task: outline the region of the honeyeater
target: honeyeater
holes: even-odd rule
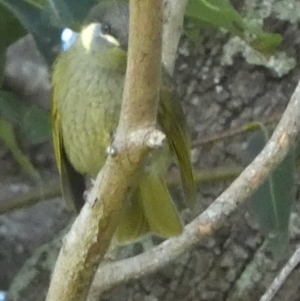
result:
[[[54,63],[52,82],[53,88],[52,105],[53,132],[55,153],[61,180],[63,195],[69,205],[79,212],[84,203],[83,195],[85,188],[85,176],[94,178],[103,166],[117,126],[120,113],[127,61],[126,52],[128,44],[129,9],[127,2],[103,1],[91,10],[74,44],[66,51],[61,53]],[[182,232],[183,227],[180,217],[169,192],[165,178],[167,172],[173,159],[180,168],[181,180],[186,203],[191,206],[195,199],[195,187],[190,155],[190,141],[182,109],[175,95],[172,83],[168,74],[163,68],[159,97],[159,106],[157,118],[158,127],[166,134],[167,142],[162,149],[151,151],[143,170],[137,178],[134,191],[128,196],[115,233],[115,237],[119,243],[125,243],[133,241],[148,233],[152,233],[164,237],[170,237],[178,235]]]

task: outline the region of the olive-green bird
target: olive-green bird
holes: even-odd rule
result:
[[[106,150],[111,144],[118,122],[121,106],[127,59],[126,54],[128,39],[129,10],[126,2],[102,2],[92,9],[81,32],[73,46],[67,51],[59,55],[53,67],[53,102],[52,106],[54,147],[61,180],[63,195],[67,202],[78,212],[84,204],[83,195],[85,188],[84,176],[95,177],[103,165],[107,156]],[[164,72],[160,90],[160,101],[157,119],[159,127],[166,134],[167,144],[163,149],[152,151],[143,172],[138,178],[135,189],[127,201],[116,231],[115,237],[119,243],[125,243],[133,241],[148,233],[153,233],[162,237],[170,237],[178,235],[182,232],[183,226],[181,220],[168,190],[165,178],[173,156],[180,168],[182,184],[186,201],[191,207],[195,199],[195,189],[190,154],[190,141],[181,107],[172,90],[172,84],[166,72]]]

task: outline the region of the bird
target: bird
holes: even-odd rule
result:
[[[127,60],[128,39],[129,31],[129,7],[126,2],[108,1],[102,1],[92,8],[85,20],[81,30],[72,45],[59,55],[53,65],[52,76],[52,123],[54,150],[61,181],[63,196],[69,206],[79,213],[84,203],[85,177],[95,178],[106,160],[108,147],[111,145],[118,122],[121,108]],[[173,161],[179,166],[184,197],[188,206],[192,207],[195,203],[196,193],[190,150],[191,143],[182,107],[176,95],[173,82],[166,69],[162,66],[162,76],[159,93],[159,103],[157,117],[157,126],[166,136],[166,144],[159,149],[151,151],[142,170],[138,176],[133,190],[127,198],[119,221],[114,236],[118,243],[123,244],[134,242],[148,234],[153,234],[165,238],[176,236],[182,233],[183,225],[180,216],[169,191],[166,180],[168,170]]]

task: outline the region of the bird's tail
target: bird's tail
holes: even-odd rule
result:
[[[176,236],[182,233],[183,227],[179,214],[173,202],[164,179],[155,174],[151,174],[144,175],[140,182],[136,193],[132,196],[130,204],[125,207],[123,215],[116,232],[115,237],[120,244],[131,242],[136,240],[150,232],[165,238]]]

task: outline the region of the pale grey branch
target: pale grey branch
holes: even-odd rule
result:
[[[274,297],[282,285],[284,284],[288,277],[298,264],[299,264],[300,260],[300,245],[298,245],[295,252],[294,253],[290,258],[284,267],[275,279],[271,285],[265,293],[261,298],[260,301],[271,301]]]

